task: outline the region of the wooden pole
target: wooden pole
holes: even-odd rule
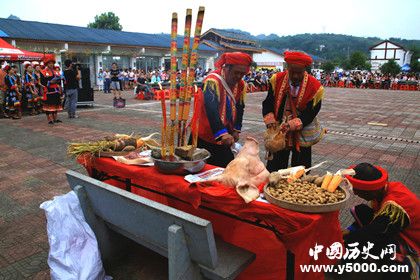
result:
[[[184,39],[182,59],[181,70],[182,68],[181,77],[181,81],[179,99],[178,123],[178,146],[183,146],[182,139],[182,135],[181,124],[183,119],[184,105],[187,89],[187,68],[189,64],[188,62],[189,58],[190,40],[191,29],[192,13],[192,9],[187,9],[186,14],[185,26],[184,33]]]
[[[188,76],[187,80],[185,101],[183,111],[183,117],[182,138],[181,143],[185,146],[186,134],[187,129],[186,124],[189,117],[190,110],[190,106],[194,80],[195,76],[195,70],[197,66],[198,62],[198,48],[200,41],[202,27],[205,9],[204,7],[200,6],[198,11],[195,29],[194,36],[193,45],[192,45],[190,61],[188,69]]]
[[[171,65],[170,88],[170,110],[171,130],[170,134],[169,153],[170,157],[174,157],[174,145],[176,113],[176,103],[177,99],[176,94],[176,88],[177,66],[177,60],[176,56],[177,52],[177,28],[178,22],[177,13],[172,13],[171,32]]]

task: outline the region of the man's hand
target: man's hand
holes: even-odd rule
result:
[[[235,141],[234,142],[234,137],[230,134],[226,134],[222,136],[221,140],[223,145],[228,146],[229,146],[229,147],[233,145]]]
[[[290,129],[290,125],[287,123],[282,123],[280,126],[280,131],[281,129],[282,133],[287,133]]]
[[[269,129],[275,129],[278,125],[278,123],[277,122],[273,122],[273,123],[266,124],[266,128]]]
[[[234,142],[238,142],[239,141],[240,133],[238,131],[234,131],[233,130],[232,135],[234,139]]]

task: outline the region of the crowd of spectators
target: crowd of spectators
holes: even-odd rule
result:
[[[395,75],[381,74],[380,72],[368,71],[346,71],[330,73],[326,73],[321,70],[312,70],[312,75],[316,77],[326,87],[336,87],[357,88],[366,89],[370,88],[381,89],[401,89],[401,86],[407,86],[418,87],[420,80],[419,74],[401,73]]]
[[[400,89],[398,85],[413,85],[418,86],[420,79],[419,75],[413,74],[401,73],[397,75],[385,75],[378,72],[370,71],[344,71],[327,73],[319,69],[312,69],[311,74],[316,78],[326,87],[368,88],[385,89]],[[164,86],[169,84],[171,71],[162,69],[148,69],[148,71],[141,69],[129,69],[119,69],[118,79],[121,90],[133,90],[137,93],[141,91],[146,93],[146,99],[153,98],[152,88],[156,87],[160,84]],[[273,74],[280,70],[263,68],[257,70],[253,69],[243,78],[251,91],[264,91],[268,89],[269,80]],[[111,76],[111,72],[108,68],[104,70],[100,69],[98,75],[98,80],[97,82],[99,90],[110,94]],[[205,69],[198,67],[195,71],[195,82],[200,84],[207,75],[213,69]],[[181,72],[177,71],[177,85],[179,88],[181,76]]]

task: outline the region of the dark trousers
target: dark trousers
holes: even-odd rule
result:
[[[222,145],[213,144],[205,141],[199,138],[198,139],[197,144],[198,148],[202,148],[205,149],[210,152],[211,156],[207,161],[208,164],[214,165],[220,167],[226,167],[234,158],[234,156],[230,148],[226,146]],[[190,144],[192,143],[192,139],[190,136],[189,143]]]
[[[106,93],[110,93],[110,91],[111,79],[105,79],[104,84],[104,92]]]
[[[307,168],[311,167],[311,147],[300,147],[300,153],[294,149],[290,150],[283,150],[273,154],[273,159],[267,162],[267,170],[270,172],[278,171],[280,169],[284,169],[288,168],[290,153],[292,153],[291,166],[297,166],[302,165]]]

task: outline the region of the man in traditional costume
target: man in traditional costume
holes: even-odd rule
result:
[[[388,279],[418,279],[420,243],[420,199],[404,185],[400,182],[388,182],[388,172],[379,166],[374,166],[368,163],[361,163],[356,166],[352,166],[356,173],[354,176],[345,175],[352,185],[354,194],[368,201],[372,202],[372,208],[364,204],[358,205],[350,210],[355,219],[355,223],[344,231],[344,240],[346,245],[357,242],[363,247],[369,242],[374,245],[370,252],[375,255],[380,257],[376,262],[383,264],[405,264],[409,265],[410,269],[409,273]],[[394,246],[396,255],[392,252],[385,258],[380,255],[386,250],[389,252]]]
[[[228,163],[235,158],[231,150],[231,146],[239,140],[239,135],[242,125],[242,120],[245,106],[244,101],[246,90],[245,82],[242,80],[243,76],[249,72],[252,59],[248,54],[239,52],[224,53],[215,65],[217,69],[209,74],[204,81],[203,96],[199,118],[200,122],[198,134],[198,147],[207,149],[212,154],[207,163],[222,167],[226,167]]]
[[[270,80],[268,94],[262,105],[262,113],[264,118],[264,122],[268,129],[277,129],[280,125],[280,130],[285,133],[286,141],[285,149],[274,151],[271,158],[267,161],[267,169],[271,172],[288,167],[290,151],[292,154],[291,166],[303,165],[307,168],[311,166],[311,146],[322,138],[323,133],[318,123],[314,123],[317,115],[321,108],[321,101],[324,95],[324,89],[318,80],[314,77],[308,74],[305,69],[312,64],[312,60],[310,56],[302,52],[292,51],[285,51],[285,60],[287,64],[287,70],[273,75]],[[311,127],[313,130],[313,139],[306,139],[306,143],[302,143],[302,130]]]
[[[62,106],[61,97],[62,93],[60,89],[61,80],[60,76],[56,74],[54,67],[55,60],[52,56],[47,56],[44,62],[46,66],[41,72],[42,73],[41,84],[45,87],[43,99],[43,109],[47,116],[48,124],[53,125],[62,121],[57,118],[58,112],[62,110]]]

